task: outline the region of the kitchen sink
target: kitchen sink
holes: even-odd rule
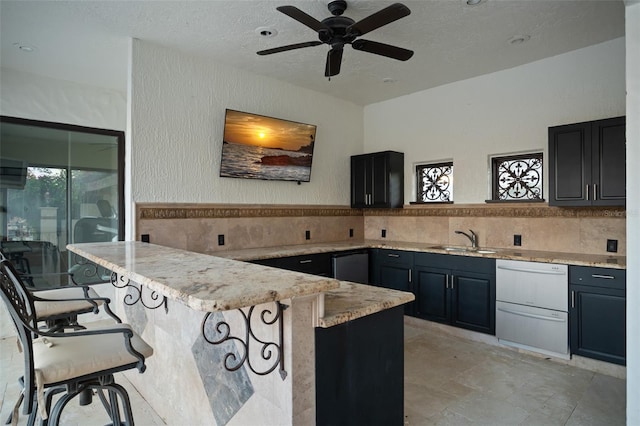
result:
[[[493,254],[497,252],[497,250],[492,249],[474,248],[470,247],[448,246],[434,246],[433,249],[440,249],[445,250],[451,252],[471,252],[481,254]]]

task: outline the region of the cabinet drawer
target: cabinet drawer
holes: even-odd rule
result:
[[[446,269],[450,269],[456,271],[471,271],[477,273],[481,273],[495,275],[495,259],[491,258],[487,258],[470,256],[465,256],[450,254],[428,253],[419,252],[415,254],[415,264],[418,266],[433,267]]]
[[[413,265],[414,253],[409,251],[382,249],[378,253],[378,260],[382,263],[389,263],[408,264]]]
[[[331,253],[321,253],[319,254],[315,254],[277,258],[260,260],[252,262],[264,265],[289,270],[317,275],[327,276],[331,276]]]
[[[569,271],[569,275],[570,283],[586,286],[590,286],[626,290],[626,270],[618,269],[590,267],[570,266]]]

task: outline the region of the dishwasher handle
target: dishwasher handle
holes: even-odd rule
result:
[[[497,268],[499,269],[517,272],[533,273],[549,275],[566,275],[566,272],[562,271],[548,270],[541,270],[525,268],[520,268],[498,265]]]
[[[544,320],[556,322],[565,322],[565,319],[552,317],[524,312],[507,309],[500,307],[497,310],[507,313],[515,315],[527,317],[531,318]]]

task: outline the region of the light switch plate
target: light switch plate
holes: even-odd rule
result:
[[[617,252],[618,244],[618,240],[612,239],[607,239],[607,244],[606,251],[609,252],[615,253]]]

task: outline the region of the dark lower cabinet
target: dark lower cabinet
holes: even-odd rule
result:
[[[412,292],[413,254],[414,253],[400,250],[380,249],[372,249],[370,253],[371,266],[372,270],[369,276],[373,277],[372,283],[377,286],[408,292]],[[406,315],[412,315],[414,308],[414,302],[410,302],[404,307]]]
[[[495,278],[490,275],[482,274],[476,274],[466,271],[457,271],[457,275],[454,271],[451,290],[452,296],[451,302],[452,306],[451,312],[452,314],[451,323],[456,326],[493,335],[495,334]]]
[[[316,328],[315,336],[316,356],[316,425],[363,425],[400,426],[404,424],[404,358],[403,307],[400,306],[329,328]]]
[[[482,258],[447,255],[421,253],[416,255],[415,260],[413,287],[416,297],[414,315],[418,317],[476,331],[493,335],[495,334],[495,260]]]
[[[417,267],[415,275],[417,283],[415,293],[416,298],[415,302],[415,316],[434,321],[445,323],[451,323],[451,296],[449,290],[449,271],[436,268],[422,267]]]
[[[371,253],[371,274],[374,285],[415,293],[415,301],[405,305],[405,314],[425,319],[444,323],[488,334],[495,335],[495,259],[477,257],[414,252],[386,249],[373,249]]]
[[[570,284],[570,349],[573,354],[622,365],[626,365],[626,274],[624,270],[615,269],[569,266]]]

